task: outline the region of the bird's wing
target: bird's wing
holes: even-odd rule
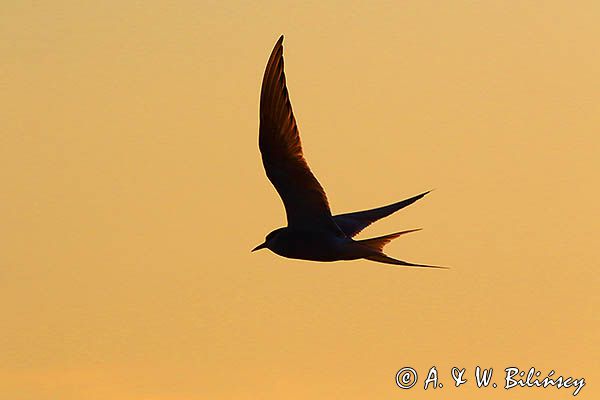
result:
[[[365,228],[374,222],[391,214],[415,202],[425,196],[429,191],[396,203],[381,207],[369,210],[350,213],[333,216],[335,222],[347,237],[353,237]]]
[[[283,49],[283,36],[281,36],[274,47],[266,67],[262,84],[260,103],[260,122],[259,145],[266,174],[284,202],[289,227],[309,227],[313,229],[327,229],[341,233],[332,218],[326,195],[322,187],[311,171],[303,155],[299,133],[290,102],[284,72]]]

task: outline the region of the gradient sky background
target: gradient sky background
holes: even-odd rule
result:
[[[312,399],[571,398],[572,389],[474,389],[472,380],[459,389],[450,388],[449,367],[494,367],[501,386],[504,367],[515,366],[587,379],[579,398],[595,398],[600,392],[598,240],[600,92],[600,5],[596,1],[377,2],[161,2],[4,2],[0,16],[0,121],[0,246],[0,397],[13,400],[55,400]],[[450,271],[398,268],[367,262],[311,263],[280,258],[267,251],[249,253],[269,231],[286,223],[282,204],[264,174],[257,147],[259,87],[268,55],[283,32],[289,90],[309,163],[326,190],[335,213],[380,206],[435,188],[425,199],[361,233],[362,238],[417,227],[426,229],[388,245],[388,254],[405,260],[452,266]],[[403,366],[413,366],[422,374],[435,364],[446,388],[423,392],[421,384],[405,393],[394,385],[394,373]]]

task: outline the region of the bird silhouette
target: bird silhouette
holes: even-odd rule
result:
[[[303,155],[299,133],[290,102],[284,72],[283,47],[283,34],[276,43],[268,61],[262,83],[260,102],[259,146],[266,175],[280,195],[285,207],[287,219],[287,227],[278,228],[267,235],[264,242],[251,251],[267,248],[282,257],[315,261],[330,261],[364,259],[389,264],[415,267],[446,268],[437,266],[412,263],[392,258],[383,253],[384,246],[397,237],[421,229],[412,229],[394,233],[379,237],[361,240],[351,239],[369,225],[411,204],[425,196],[428,191],[405,200],[375,209],[332,216],[325,191],[311,171]]]

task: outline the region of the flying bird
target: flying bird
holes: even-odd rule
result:
[[[364,259],[384,263],[405,266],[439,268],[443,267],[412,263],[392,258],[383,253],[384,246],[400,236],[420,229],[412,229],[394,233],[379,237],[361,240],[351,239],[369,225],[411,204],[425,196],[428,191],[405,200],[375,209],[332,216],[324,189],[311,171],[303,155],[299,132],[292,110],[285,79],[283,53],[283,34],[276,43],[268,61],[263,79],[260,100],[260,113],[259,146],[266,175],[273,185],[283,201],[287,218],[287,226],[272,231],[266,237],[265,242],[255,247],[252,251],[266,248],[283,257],[315,261],[330,261]]]

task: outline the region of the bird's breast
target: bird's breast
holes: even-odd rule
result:
[[[352,250],[354,242],[350,239],[325,232],[313,232],[300,231],[296,232],[291,232],[278,238],[276,245],[272,250],[279,255],[290,258],[318,261],[333,261],[360,258],[356,256]]]

